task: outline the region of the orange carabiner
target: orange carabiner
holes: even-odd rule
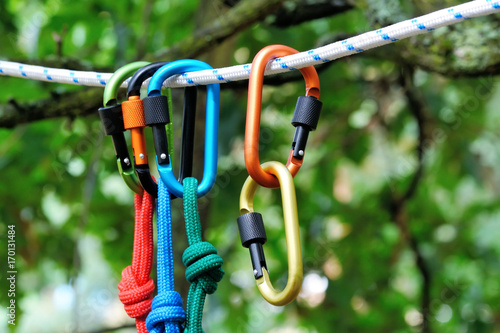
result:
[[[245,161],[246,167],[250,175],[259,185],[270,188],[275,188],[279,187],[278,179],[273,175],[263,170],[259,158],[259,141],[260,123],[264,74],[267,65],[270,60],[281,57],[298,53],[298,51],[290,47],[283,45],[270,45],[260,50],[253,59],[249,81],[247,110],[244,151]],[[320,84],[318,75],[313,65],[300,69],[304,78],[306,86],[306,96],[299,97],[292,121],[292,125],[297,126],[291,150],[286,166],[294,177],[302,165],[305,148],[309,132],[316,128],[322,104],[318,99],[320,94]],[[286,67],[284,63],[281,66]]]

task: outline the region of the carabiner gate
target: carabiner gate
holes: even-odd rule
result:
[[[205,149],[203,179],[199,184],[197,190],[198,199],[208,193],[215,183],[217,168],[217,159],[218,149],[217,145],[219,114],[219,102],[220,88],[218,83],[207,85],[205,129]],[[171,76],[191,71],[212,70],[211,66],[201,61],[197,60],[184,59],[175,61],[165,65],[158,70],[153,76],[148,87],[148,97],[144,99],[145,103],[148,98],[151,105],[151,110],[155,110],[165,103],[161,95],[161,88],[164,81]],[[158,169],[162,180],[166,185],[171,193],[178,197],[183,198],[183,185],[176,179],[174,175],[170,157],[168,151],[161,147],[160,143],[165,141],[160,134],[154,136]],[[186,176],[185,171],[183,176]]]
[[[262,186],[273,188],[279,187],[279,182],[274,176],[264,171],[260,165],[259,154],[259,138],[263,83],[264,79],[264,72],[269,61],[276,58],[298,53],[295,49],[282,45],[270,45],[259,51],[253,60],[251,70],[249,82],[244,152],[246,167],[251,177]],[[322,103],[318,100],[320,93],[320,85],[318,75],[313,65],[300,69],[306,84],[306,96],[299,96],[292,120],[292,124],[296,129],[287,163],[287,167],[293,176],[295,176],[302,164],[309,132],[316,129],[322,107]]]
[[[257,285],[262,296],[270,303],[277,306],[286,305],[296,298],[301,288],[303,275],[302,260],[296,200],[295,190],[292,176],[286,166],[279,162],[273,161],[262,164],[262,168],[277,178],[281,190],[284,218],[287,253],[288,265],[288,281],[283,291],[277,291],[273,286],[270,279],[262,245],[267,241],[262,215],[254,211],[253,202],[255,193],[259,185],[256,181],[249,176],[243,186],[240,197],[240,216],[237,221],[242,245],[249,249]]]
[[[134,167],[131,163],[129,154],[124,135],[125,130],[121,104],[117,102],[117,97],[118,89],[123,81],[124,81],[140,68],[149,64],[149,62],[140,61],[128,64],[117,70],[111,77],[104,89],[103,102],[104,107],[98,109],[99,113],[106,135],[111,135],[117,159],[118,168],[121,176],[130,189],[139,194],[143,194],[143,189],[140,184],[134,171]]]
[[[173,144],[168,145],[168,141],[174,139],[168,133],[166,126],[173,126],[170,121],[171,113],[171,98],[161,95],[159,96],[150,96],[146,97],[142,100],[144,108],[145,122],[146,125],[152,127],[154,143],[157,152],[160,157],[168,155],[172,158],[173,154]],[[183,126],[181,144],[181,158],[179,176],[180,183],[185,178],[191,176],[193,160],[195,123],[196,101],[197,87],[185,87],[185,93],[183,115]],[[169,62],[158,62],[140,69],[132,78],[129,84],[129,95],[136,95],[140,93],[140,86],[144,80],[152,76],[160,68]],[[149,170],[149,166],[136,166],[136,170],[141,181],[141,175],[146,180],[151,179]],[[171,194],[171,200],[177,197]],[[154,183],[155,189],[157,189],[156,183]]]

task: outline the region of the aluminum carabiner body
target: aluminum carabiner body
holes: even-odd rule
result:
[[[128,64],[122,67],[115,72],[105,86],[103,98],[103,107],[98,110],[106,134],[112,136],[113,144],[116,153],[118,169],[122,178],[131,190],[139,194],[143,194],[143,189],[140,184],[135,173],[133,165],[131,162],[125,139],[124,132],[125,131],[121,105],[117,100],[118,89],[123,81],[135,73],[139,69],[149,64],[149,62],[141,61]]]
[[[246,168],[252,178],[262,186],[271,188],[275,188],[279,186],[278,180],[272,175],[264,171],[260,165],[259,154],[259,141],[260,123],[262,100],[262,92],[264,77],[264,72],[269,61],[276,58],[298,53],[295,49],[282,45],[271,45],[262,49],[254,58],[252,64],[249,82],[244,151]],[[295,176],[302,164],[309,132],[315,129],[318,122],[322,104],[318,99],[320,94],[320,84],[318,75],[313,65],[300,69],[304,78],[306,86],[306,96],[299,96],[292,121],[292,123],[296,128],[291,150],[287,162],[287,167],[293,176]],[[287,67],[285,63],[283,67]]]
[[[142,83],[153,75],[157,70],[168,62],[163,61],[161,62],[152,63],[137,70],[130,80],[127,91],[128,101],[121,102],[125,128],[131,131],[131,140],[134,156],[135,170],[141,185],[152,197],[157,197],[158,188],[154,178],[151,176],[149,167],[144,132],[144,127],[148,124],[145,118],[143,101],[140,97],[140,91]]]
[[[160,158],[166,155],[170,155],[170,163],[173,164],[173,159],[174,153],[173,148],[174,144],[168,145],[168,141],[173,141],[172,130],[167,128],[173,124],[170,121],[172,114],[171,98],[164,96],[149,96],[144,98],[143,102],[144,106],[145,121],[146,125],[152,128],[156,152]],[[192,176],[195,127],[196,105],[197,87],[193,86],[184,87],[184,99],[181,146],[179,180],[181,183],[183,179]],[[159,62],[145,67],[138,71],[131,80],[129,84],[129,94],[139,94],[140,85],[133,87],[135,75],[142,75],[143,81],[148,77],[151,77],[157,70],[169,62]],[[140,168],[136,167],[138,174],[140,180],[141,178]],[[172,200],[176,198],[176,195],[171,195]],[[150,75],[146,77],[146,72]]]
[[[205,140],[204,145],[205,149],[203,178],[199,184],[197,193],[198,197],[202,197],[210,191],[215,182],[217,167],[218,141],[219,105],[220,89],[219,84],[207,84],[205,130]],[[152,97],[161,96],[161,88],[164,81],[171,76],[191,71],[212,70],[211,66],[199,60],[184,59],[175,61],[161,67],[152,77],[148,87],[148,97]],[[183,185],[178,181],[174,175],[170,157],[166,152],[159,152],[155,138],[155,148],[157,151],[157,159],[158,169],[162,180],[166,185],[171,193],[178,197],[183,198]]]
[[[295,190],[292,176],[286,166],[276,161],[262,163],[262,169],[277,178],[281,190],[284,218],[288,266],[288,281],[283,291],[277,291],[273,286],[270,279],[262,245],[267,241],[262,215],[255,212],[253,204],[254,196],[259,184],[249,176],[243,186],[240,197],[240,216],[238,220],[238,227],[243,247],[249,248],[256,281],[259,291],[266,301],[277,306],[286,305],[296,298],[301,288],[303,276],[302,259]]]

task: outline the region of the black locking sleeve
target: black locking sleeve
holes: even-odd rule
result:
[[[116,157],[120,160],[121,166],[123,170],[127,170],[131,167],[131,163],[130,158],[125,139],[124,132],[125,131],[121,106],[119,103],[114,105],[100,108],[98,110],[106,135],[110,135],[112,138],[113,144],[115,151]]]
[[[146,125],[152,127],[155,149],[159,164],[168,164],[169,160],[168,143],[166,133],[165,125],[170,122],[168,107],[168,97],[161,95],[156,96],[151,96],[143,98],[145,121]]]
[[[292,125],[296,127],[296,129],[292,145],[294,152],[293,156],[298,159],[302,159],[304,154],[307,143],[309,132],[316,130],[320,115],[322,106],[322,102],[313,96],[300,96],[298,99],[292,120]]]
[[[98,110],[106,135],[111,135],[120,134],[125,131],[124,126],[121,104],[117,104],[112,106],[104,107],[99,108]]]
[[[249,249],[254,272],[255,279],[261,278],[263,276],[262,269],[267,267],[262,245],[266,243],[267,238],[261,213],[252,212],[240,216],[237,220],[241,241],[243,246]]]

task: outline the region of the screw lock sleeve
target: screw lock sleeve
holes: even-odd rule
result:
[[[131,100],[125,101],[121,103],[122,107],[123,118],[124,124],[125,129],[141,128],[145,126],[144,108],[142,100],[139,99],[135,100]]]
[[[122,170],[128,170],[131,166],[129,155],[125,138],[124,133],[124,124],[122,112],[122,108],[120,104],[115,105],[106,107],[102,107],[98,109],[102,124],[106,135],[110,135],[112,137],[113,145],[115,151],[116,157],[119,159]]]
[[[237,220],[241,240],[243,246],[249,249],[254,273],[255,280],[263,277],[263,268],[267,268],[265,257],[262,245],[268,240],[265,231],[262,216],[260,213],[251,212],[240,216]]]
[[[145,124],[148,126],[158,125],[162,124],[164,125],[170,122],[168,110],[168,100],[167,96],[161,95],[157,96],[150,96],[143,99],[144,110],[145,120]]]
[[[296,128],[292,145],[293,157],[299,160],[303,160],[304,153],[306,148],[309,132],[316,130],[320,115],[322,106],[322,102],[313,96],[301,96],[298,98],[292,121],[292,125],[296,127]]]
[[[167,139],[165,125],[170,122],[168,108],[168,100],[167,96],[161,95],[156,96],[149,96],[144,98],[143,101],[145,120],[146,125],[152,127],[154,143],[155,149],[159,164],[169,164],[169,159],[168,144]]]
[[[265,244],[267,240],[262,216],[260,213],[252,212],[239,216],[237,220],[241,241],[243,246],[247,248],[253,243]]]
[[[310,131],[312,131],[316,129],[319,119],[322,107],[322,102],[316,98],[312,96],[300,96],[298,98],[296,106],[292,120],[292,125],[296,127],[299,126],[303,126]]]
[[[111,135],[120,134],[125,131],[121,105],[117,104],[112,106],[104,107],[99,108],[98,110],[106,135]]]

